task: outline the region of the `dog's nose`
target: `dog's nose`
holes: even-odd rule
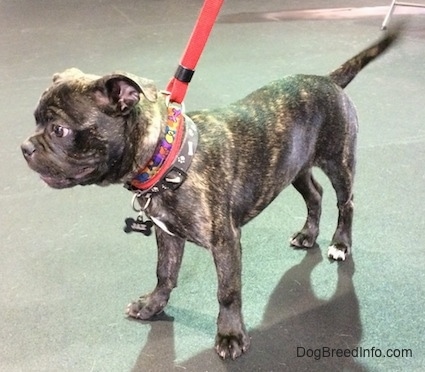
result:
[[[35,146],[34,145],[31,141],[27,140],[21,145],[21,149],[24,156],[25,157],[27,158],[32,156],[32,155],[36,150]]]

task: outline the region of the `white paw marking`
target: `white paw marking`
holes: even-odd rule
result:
[[[328,257],[334,260],[338,261],[343,260],[341,261],[345,261],[346,257],[346,253],[332,245],[328,249]]]

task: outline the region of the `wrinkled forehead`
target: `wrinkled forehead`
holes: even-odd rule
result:
[[[80,84],[85,85],[83,84],[88,84],[93,81],[99,79],[100,76],[99,76],[92,74],[86,74],[84,73],[80,70],[76,68],[69,68],[64,71],[59,73],[55,73],[53,76],[53,83],[59,83],[65,81],[69,81],[80,82]]]
[[[37,106],[34,112],[34,116],[37,123],[42,123],[48,121],[59,119],[68,122],[84,122],[87,115],[91,110],[92,104],[89,89],[90,82],[84,79],[67,79],[54,82],[41,96]]]
[[[99,76],[90,74],[85,74],[80,70],[75,68],[71,68],[59,73],[55,73],[52,78],[52,83],[43,93],[40,100],[47,101],[55,100],[60,100],[65,97],[69,99],[73,94],[75,95],[79,94],[80,95],[85,93],[90,85],[96,80],[99,79]]]

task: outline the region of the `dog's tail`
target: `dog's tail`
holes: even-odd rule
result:
[[[334,83],[343,88],[345,88],[365,66],[379,56],[398,40],[404,28],[403,24],[399,24],[387,32],[385,36],[375,43],[346,62],[337,69],[330,73],[329,77]]]

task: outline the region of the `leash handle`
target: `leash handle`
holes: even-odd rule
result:
[[[189,40],[180,63],[173,77],[168,84],[166,90],[170,92],[170,102],[182,103],[184,98],[190,81],[195,71],[195,68],[198,62],[220,10],[224,0],[205,0]]]

